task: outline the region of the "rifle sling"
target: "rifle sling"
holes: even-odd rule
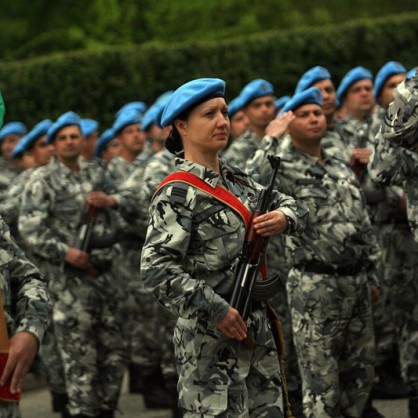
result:
[[[231,208],[234,212],[238,214],[244,223],[244,224],[247,231],[251,223],[252,217],[250,212],[238,198],[226,189],[218,185],[214,188],[192,173],[186,172],[174,172],[165,179],[158,187],[151,200],[153,200],[161,188],[167,184],[175,182],[182,182],[190,185],[210,195],[219,201]],[[260,267],[260,272],[265,279],[266,275],[266,265],[265,267],[264,259]]]

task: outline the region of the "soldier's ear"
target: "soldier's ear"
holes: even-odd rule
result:
[[[179,119],[175,119],[177,120],[174,120],[174,125],[181,136],[184,137],[187,133],[187,122],[183,120]]]

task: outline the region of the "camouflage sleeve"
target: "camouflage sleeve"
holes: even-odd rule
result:
[[[388,140],[414,151],[418,150],[418,71],[413,77],[402,82],[394,91],[394,101],[390,104],[385,116],[383,126],[383,137]]]
[[[225,315],[229,308],[228,303],[209,286],[201,274],[199,279],[191,272],[185,270],[184,263],[192,263],[193,251],[189,246],[194,229],[192,222],[193,211],[196,205],[195,188],[188,187],[185,203],[177,203],[175,197],[171,195],[172,185],[163,188],[153,202],[150,209],[150,224],[148,228],[146,240],[142,251],[141,262],[141,277],[147,290],[154,293],[161,304],[175,314],[187,318],[202,314],[208,315],[217,322]]]
[[[5,198],[0,204],[0,213],[6,223],[10,225],[16,221],[19,211],[22,190],[23,188],[21,184],[11,184],[5,194]]]
[[[23,193],[20,213],[18,223],[19,232],[27,244],[36,255],[48,260],[58,262],[62,261],[68,250],[69,246],[58,239],[56,235],[52,233],[48,227],[49,207],[51,199],[49,187],[42,179],[38,178],[27,184]]]
[[[6,312],[12,313],[14,325],[12,331],[13,333],[24,331],[32,333],[41,342],[51,316],[51,304],[44,279],[37,268],[26,258],[23,252],[15,243],[6,224],[0,219],[0,227],[1,231],[0,246],[1,250],[0,255],[0,275],[7,276],[9,280],[10,288],[5,292],[6,296],[4,303]],[[4,286],[9,286],[5,282]]]

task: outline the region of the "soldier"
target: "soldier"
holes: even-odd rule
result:
[[[50,292],[53,298],[53,325],[63,363],[68,399],[68,412],[70,417],[113,417],[117,406],[123,375],[123,350],[122,327],[118,313],[121,296],[120,285],[111,273],[110,267],[117,249],[110,243],[102,243],[99,248],[94,248],[93,239],[86,245],[79,242],[86,224],[79,224],[90,193],[94,190],[107,190],[108,181],[97,165],[86,162],[81,159],[82,138],[79,117],[71,111],[59,117],[47,132],[48,142],[54,146],[54,157],[49,164],[38,169],[24,191],[19,219],[19,230],[34,253],[41,261],[41,267],[48,275]],[[106,211],[97,209],[95,222],[90,226],[93,238],[108,235],[111,223]]]
[[[100,136],[98,141],[96,143],[95,150],[95,154],[96,158],[102,158],[107,165],[112,158],[120,154],[120,144],[119,140],[115,135],[112,128],[108,128]]]
[[[275,117],[275,101],[273,85],[267,81],[262,79],[256,79],[247,84],[243,89],[240,94],[242,108],[248,119],[248,129],[230,145],[223,155],[223,159],[232,165],[243,170],[245,169],[246,162],[253,157],[254,153],[258,148],[259,143],[265,134],[265,129],[270,121]]]
[[[11,180],[19,174],[20,170],[19,166],[11,160],[11,155],[14,148],[18,142],[27,132],[26,126],[20,122],[10,122],[5,124],[0,131],[0,201],[4,199],[4,193],[9,185]]]
[[[384,185],[391,184],[397,185],[407,192],[407,216],[413,235],[406,233],[398,235],[393,245],[397,246],[402,268],[402,278],[393,282],[393,302],[395,306],[394,314],[397,327],[397,337],[399,342],[400,358],[402,377],[410,390],[409,397],[409,408],[410,418],[418,417],[418,306],[418,279],[417,275],[418,267],[416,252],[418,237],[418,197],[417,190],[418,178],[416,172],[416,168],[418,164],[417,143],[417,132],[418,120],[416,111],[418,104],[418,72],[413,77],[402,82],[394,91],[394,100],[388,107],[381,130],[376,137],[375,151],[373,159],[370,165],[370,172],[374,180]],[[415,243],[411,239],[414,235]]]
[[[267,323],[265,304],[253,305],[247,325],[229,302],[233,287],[233,265],[240,253],[245,233],[245,225],[236,211],[237,199],[247,207],[252,209],[261,188],[241,171],[225,165],[219,160],[218,152],[226,146],[229,133],[228,109],[224,99],[225,82],[218,79],[196,79],[177,89],[166,106],[161,119],[161,126],[173,126],[166,148],[185,157],[176,159],[176,170],[180,173],[189,173],[196,185],[175,181],[162,186],[158,191],[151,205],[149,226],[141,260],[141,276],[147,289],[155,295],[161,304],[178,316],[174,337],[176,360],[179,377],[179,403],[184,412],[184,417],[211,416],[283,416],[282,390],[277,358],[270,328]],[[268,236],[283,232],[292,233],[304,226],[294,200],[276,192],[272,206],[281,208],[255,218],[255,230],[261,235]],[[218,185],[230,191],[231,205],[223,204],[212,192]],[[256,337],[256,349],[246,350],[241,343],[248,333]]]
[[[99,127],[98,122],[92,119],[85,118],[87,119],[81,119],[81,129],[83,137],[82,156],[86,161],[90,161],[94,159],[95,155],[94,153],[95,147],[99,137],[98,133]]]
[[[285,237],[292,267],[287,278],[287,291],[292,320],[294,340],[302,379],[303,405],[305,418],[350,416],[360,418],[372,386],[374,359],[374,338],[372,318],[371,297],[376,298],[378,294],[378,270],[381,253],[367,213],[360,187],[350,167],[341,160],[329,158],[320,145],[326,130],[326,120],[321,107],[321,93],[315,86],[292,96],[282,110],[283,114],[292,110],[294,117],[287,128],[292,141],[282,146],[277,138],[266,136],[251,163],[261,183],[265,183],[271,171],[266,163],[266,156],[272,153],[281,156],[281,165],[277,179],[276,187],[304,203],[309,208],[311,229],[298,238]]]
[[[0,384],[3,393],[5,384],[10,384],[10,393],[15,394],[21,391],[22,382],[29,369],[41,342],[51,316],[51,305],[45,282],[39,271],[25,256],[22,250],[18,247],[13,239],[7,226],[0,216],[1,255],[0,284],[0,291],[3,303],[1,315],[4,315],[8,334],[10,338],[10,346],[8,358],[0,377]],[[10,418],[20,418],[21,416],[18,403],[0,401],[0,416]],[[1,94],[0,95],[0,128],[3,122],[4,106]],[[2,340],[2,346],[6,343]]]
[[[243,112],[243,103],[240,96],[239,96],[234,99],[228,104],[228,109],[231,127],[230,131],[230,135],[231,141],[233,141],[240,137],[247,129],[249,122],[247,115]]]

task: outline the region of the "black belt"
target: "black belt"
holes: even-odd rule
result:
[[[322,263],[320,262],[310,261],[303,264],[299,264],[294,266],[300,270],[313,273],[332,275],[343,275],[353,276],[358,274],[362,271],[364,267],[363,263],[360,262],[342,266],[334,266]]]

